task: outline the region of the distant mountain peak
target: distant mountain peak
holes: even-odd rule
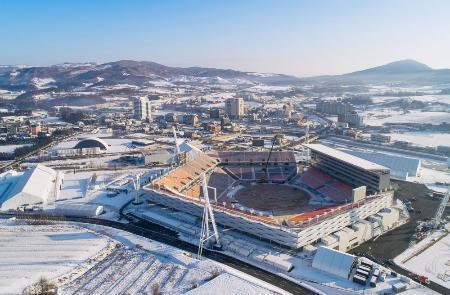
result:
[[[414,60],[410,59],[405,59],[403,60],[395,61],[381,66],[375,67],[360,71],[353,72],[346,75],[363,74],[397,74],[414,73],[434,70],[432,68],[424,64]]]

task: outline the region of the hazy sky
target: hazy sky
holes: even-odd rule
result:
[[[450,68],[450,0],[365,1],[361,0],[307,1],[295,0],[291,1],[237,0],[210,1],[168,0],[153,1],[125,0],[0,0],[0,64],[19,64],[46,65],[65,62],[82,62],[87,61],[104,62],[122,59],[146,60],[174,66],[204,66],[237,69],[241,70],[293,74],[299,76],[343,73],[408,58],[415,59],[434,68]]]

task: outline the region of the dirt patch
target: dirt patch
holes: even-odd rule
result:
[[[294,214],[312,210],[315,206],[309,205],[310,195],[304,190],[292,186],[277,184],[256,184],[243,188],[236,193],[235,198],[241,205],[263,211],[273,211],[273,215],[283,215]]]

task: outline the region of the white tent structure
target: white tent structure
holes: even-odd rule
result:
[[[30,205],[40,203],[47,203],[52,197],[52,193],[56,189],[57,171],[40,164],[39,164],[20,174],[14,171],[9,171],[0,175],[0,210],[14,210],[23,205]]]
[[[313,260],[312,266],[317,269],[343,278],[348,279],[352,268],[355,262],[355,256],[326,247],[322,246],[318,248]]]

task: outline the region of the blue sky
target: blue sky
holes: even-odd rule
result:
[[[0,64],[19,64],[46,65],[67,62],[82,62],[86,61],[105,62],[123,59],[146,60],[174,66],[203,66],[238,69],[252,71],[286,73],[300,76],[344,73],[401,59],[412,58],[436,68],[450,68],[450,1],[444,0],[390,0],[364,1],[360,0],[310,1],[293,0],[289,1],[241,0],[206,1],[170,0],[162,1],[138,0],[0,0]]]

